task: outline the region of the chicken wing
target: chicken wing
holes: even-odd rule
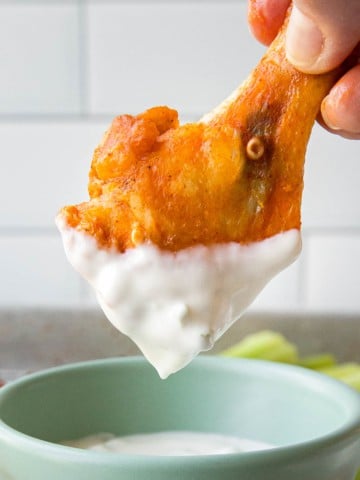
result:
[[[90,201],[75,206],[65,207],[61,212],[68,225],[94,236],[101,247],[114,248],[121,252],[148,241],[166,250],[176,251],[197,244],[206,245],[231,241],[247,244],[293,228],[300,229],[300,209],[303,184],[303,166],[307,142],[322,100],[337,77],[337,72],[316,76],[300,73],[289,64],[284,56],[284,28],[248,79],[218,108],[198,122],[179,126],[177,111],[165,107],[156,107],[136,116],[124,115],[115,118],[94,154],[90,170],[89,187]]]
[[[323,98],[336,79],[339,72],[315,76],[299,73],[286,61],[283,29],[246,82],[215,110],[197,122],[179,126],[177,111],[165,107],[156,107],[136,116],[122,115],[115,119],[94,154],[90,170],[89,187],[90,201],[63,208],[57,218],[70,263],[94,286],[105,314],[118,329],[133,339],[163,378],[185,366],[199,351],[208,350],[242,313],[271,278],[295,259],[301,249],[300,218],[304,155],[311,129]]]

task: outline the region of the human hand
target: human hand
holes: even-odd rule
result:
[[[356,47],[360,54],[360,0],[294,0],[288,27],[286,40],[287,58],[294,66],[305,73],[318,74],[334,69],[342,63]],[[358,64],[347,72],[336,84],[322,102],[320,123],[330,131],[351,139],[360,139],[360,56],[358,56]],[[249,0],[248,20],[252,31],[258,40],[267,45],[274,39],[283,22],[291,0]]]

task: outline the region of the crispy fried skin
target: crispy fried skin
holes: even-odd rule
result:
[[[95,237],[100,247],[124,251],[149,240],[163,249],[175,251],[197,244],[209,244],[233,241],[245,244],[294,228],[300,229],[300,210],[303,185],[303,166],[307,142],[322,100],[338,76],[338,72],[315,76],[299,73],[284,58],[284,27],[256,68],[245,83],[217,109],[196,123],[179,126],[177,112],[166,107],[155,107],[137,116],[121,115],[115,119],[94,154],[89,177],[90,202],[63,208],[61,213],[68,225]]]

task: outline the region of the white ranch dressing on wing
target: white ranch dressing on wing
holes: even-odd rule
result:
[[[211,455],[224,454],[228,454],[261,450],[273,448],[271,445],[256,441],[231,436],[212,433],[193,432],[183,431],[170,431],[166,432],[161,432],[131,435],[119,437],[106,433],[95,434],[75,440],[60,442],[64,445],[82,449],[103,452],[110,452],[124,454],[168,456]]]
[[[94,287],[101,307],[112,324],[135,342],[148,360],[157,370],[162,379],[184,367],[200,352],[210,349],[218,338],[226,331],[251,303],[271,278],[295,260],[301,249],[300,231],[294,229],[248,245],[242,245],[233,242],[208,246],[199,245],[176,252],[165,251],[152,244],[143,244],[122,253],[99,248],[94,238],[66,225],[62,218],[58,216],[57,224],[62,236],[67,257],[76,270]]]

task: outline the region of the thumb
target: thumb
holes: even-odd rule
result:
[[[289,22],[286,40],[287,59],[297,68],[307,73],[322,73],[330,70],[340,65],[356,46],[360,39],[360,0],[295,0]]]

